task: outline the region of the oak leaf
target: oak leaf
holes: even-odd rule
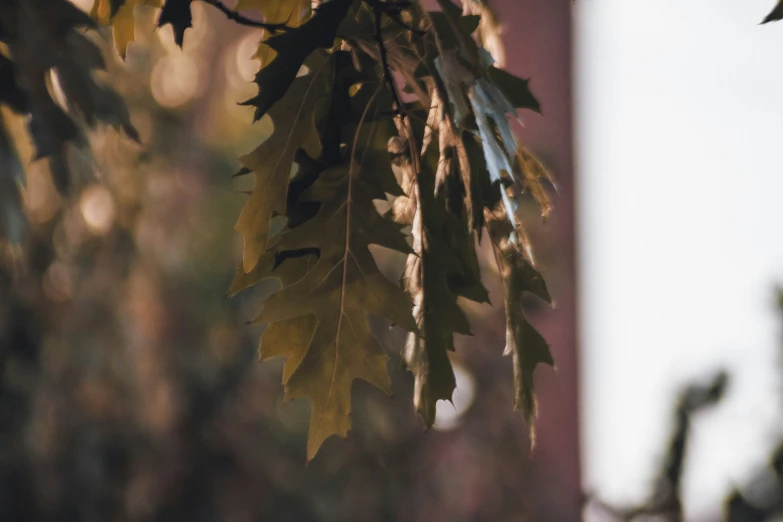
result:
[[[267,249],[271,220],[277,215],[285,215],[289,179],[298,148],[305,148],[313,158],[320,154],[320,142],[315,123],[314,112],[317,104],[330,94],[334,77],[333,59],[319,55],[309,62],[311,67],[310,73],[294,80],[285,97],[272,108],[270,115],[275,126],[273,134],[253,151],[239,159],[244,167],[255,174],[255,182],[251,194],[241,213],[235,228],[244,238],[243,266],[245,271],[250,271]]]
[[[269,297],[256,321],[261,323],[278,322],[309,315],[316,318],[316,325],[303,356],[285,383],[286,399],[309,398],[312,404],[307,449],[308,460],[312,459],[325,439],[334,434],[345,437],[350,427],[351,400],[350,393],[352,381],[358,377],[390,394],[390,383],[386,368],[386,356],[372,336],[366,321],[367,314],[380,316],[410,331],[417,330],[411,313],[412,305],[404,293],[381,274],[368,247],[373,244],[407,253],[410,249],[398,227],[380,215],[372,202],[373,188],[364,180],[361,166],[354,162],[327,169],[304,195],[304,199],[323,203],[316,216],[300,226],[280,235],[274,246],[278,250],[318,249],[318,260],[305,276]],[[301,335],[301,330],[280,322],[275,336],[280,343]]]
[[[128,46],[135,41],[135,24],[134,11],[137,6],[161,7],[163,0],[125,0],[121,3],[117,0],[96,0],[91,11],[91,16],[100,23],[104,25],[111,25],[114,45],[117,52],[122,59],[126,58]]]
[[[236,11],[251,10],[260,12],[265,23],[274,24],[284,24],[289,27],[298,27],[308,18],[311,11],[311,0],[239,0],[234,8]],[[266,65],[276,56],[276,52],[264,42],[272,34],[263,28],[258,48],[253,58],[258,59],[262,67]]]
[[[319,5],[310,19],[300,27],[289,29],[268,39],[264,42],[278,54],[257,73],[254,80],[260,90],[257,95],[242,104],[256,107],[254,119],[257,120],[267,113],[274,104],[285,95],[306,60],[316,49],[332,47],[340,24],[345,17],[353,0],[330,0]]]
[[[535,445],[535,424],[537,413],[537,403],[534,388],[533,374],[537,365],[541,363],[554,366],[551,353],[545,340],[530,323],[525,316],[522,304],[523,293],[528,292],[551,304],[552,300],[542,276],[520,249],[518,244],[511,240],[514,229],[505,218],[506,210],[497,208],[494,212],[487,211],[487,222],[499,273],[503,281],[506,319],[506,343],[504,355],[512,355],[514,380],[514,408],[522,411],[529,429],[531,443]]]

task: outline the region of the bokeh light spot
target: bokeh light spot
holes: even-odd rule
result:
[[[203,90],[204,82],[197,65],[193,59],[184,54],[170,54],[160,58],[153,68],[151,76],[151,89],[153,97],[162,106],[168,108],[174,108],[182,106],[190,102]]]
[[[85,222],[88,228],[93,234],[100,235],[106,234],[112,227],[114,223],[116,215],[116,210],[114,200],[111,194],[107,188],[101,185],[93,185],[84,190],[81,195],[79,203],[79,207]]]

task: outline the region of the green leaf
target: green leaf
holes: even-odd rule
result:
[[[256,74],[255,81],[259,88],[259,94],[242,104],[255,106],[255,120],[259,119],[268,112],[273,105],[285,95],[308,56],[318,48],[329,48],[333,46],[338,27],[346,15],[353,0],[330,0],[323,3],[316,9],[312,18],[298,28],[293,28],[270,38],[263,42],[277,53],[274,59]]]
[[[295,80],[284,98],[271,109],[270,114],[275,127],[273,134],[253,151],[240,159],[244,167],[254,172],[255,176],[254,188],[241,213],[235,228],[244,238],[243,268],[246,272],[250,271],[267,249],[271,220],[276,215],[285,215],[289,179],[298,148],[305,148],[313,158],[320,154],[320,144],[315,122],[314,112],[318,103],[331,94],[334,78],[333,58],[319,55],[309,62],[311,69],[309,74]]]

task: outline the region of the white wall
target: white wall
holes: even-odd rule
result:
[[[746,479],[753,466],[763,461],[780,430],[777,399],[778,328],[773,305],[773,284],[783,282],[783,23],[757,25],[773,6],[774,0],[576,0],[575,9],[576,108],[578,149],[581,322],[585,486],[616,502],[639,500],[648,491],[669,432],[671,407],[678,389],[691,379],[708,377],[717,368],[728,367],[733,377],[727,400],[717,409],[699,417],[685,484],[687,518],[714,513],[729,487]]]

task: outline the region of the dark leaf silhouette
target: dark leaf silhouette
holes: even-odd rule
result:
[[[291,29],[266,40],[265,45],[274,50],[278,55],[257,73],[255,80],[259,87],[259,94],[243,104],[255,106],[255,120],[260,119],[286,92],[291,85],[304,62],[313,51],[320,48],[328,48],[334,45],[337,29],[347,13],[353,0],[331,0],[321,4],[315,11],[311,19],[300,27]]]
[[[170,23],[174,31],[175,39],[178,46],[182,47],[186,29],[192,27],[191,0],[166,0],[163,5],[157,22],[158,28]]]
[[[783,19],[783,1],[779,1],[772,11],[766,16],[762,22],[763,25],[770,22],[777,21]]]

